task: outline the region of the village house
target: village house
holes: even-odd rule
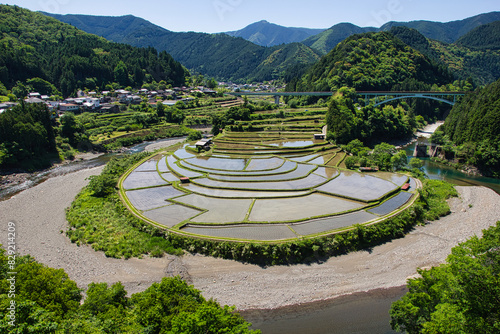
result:
[[[59,105],[59,109],[62,113],[67,112],[76,112],[80,111],[80,107],[78,104],[72,103],[62,103]]]

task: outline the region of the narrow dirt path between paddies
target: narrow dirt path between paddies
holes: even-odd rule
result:
[[[416,274],[416,267],[428,267],[444,262],[452,247],[474,235],[480,235],[482,230],[494,224],[500,217],[500,196],[490,189],[479,187],[457,187],[461,197],[450,201],[453,214],[422,227],[418,227],[406,237],[376,247],[369,251],[358,252],[325,260],[325,262],[308,265],[280,266],[267,268],[230,261],[194,255],[186,255],[180,258],[171,256],[158,259],[149,258],[122,260],[106,258],[102,252],[95,252],[90,247],[73,245],[60,230],[66,230],[65,210],[82,187],[87,183],[86,177],[100,173],[101,167],[53,178],[0,203],[0,243],[6,244],[8,221],[14,221],[16,225],[18,251],[22,254],[31,254],[39,261],[56,268],[63,268],[83,289],[91,282],[122,282],[129,293],[142,291],[165,276],[179,274],[186,278],[208,298],[214,298],[223,304],[236,305],[239,310],[259,308],[263,309],[327,299],[357,292],[403,285],[408,277]]]

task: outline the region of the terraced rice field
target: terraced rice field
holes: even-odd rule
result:
[[[207,238],[252,241],[279,241],[333,233],[356,224],[376,223],[404,207],[414,198],[419,183],[405,175],[383,172],[364,174],[342,169],[345,154],[340,149],[321,140],[313,140],[312,126],[307,126],[297,131],[290,130],[292,126],[300,128],[300,124],[288,124],[289,130],[282,132],[261,132],[251,133],[229,132],[214,141],[215,147],[211,153],[197,155],[185,146],[174,152],[160,153],[141,163],[122,177],[120,184],[122,196],[128,207],[137,215],[149,222],[177,233]],[[410,191],[402,191],[401,186],[409,181]],[[185,177],[189,178],[189,182],[180,182]]]

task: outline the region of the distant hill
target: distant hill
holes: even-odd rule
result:
[[[44,13],[63,22],[69,23],[87,32],[98,35],[113,41],[140,47],[147,47],[151,46],[157,49],[166,51],[190,70],[222,80],[245,81],[264,81],[278,78],[284,68],[293,64],[310,64],[316,62],[319,58],[318,54],[305,46],[301,46],[290,44],[268,48],[260,46],[240,38],[232,37],[223,33],[217,34],[211,34],[191,32],[173,32],[155,25],[148,21],[130,15],[117,17],[78,15],[60,15]]]
[[[263,20],[249,25],[241,30],[235,31],[225,32],[225,34],[235,37],[240,37],[255,44],[263,46],[274,46],[283,44],[287,44],[295,42],[300,42],[311,36],[318,34],[326,29],[311,29],[307,28],[285,27],[271,23],[265,20]]]
[[[404,26],[418,30],[421,33],[428,38],[447,43],[452,43],[457,41],[462,36],[477,27],[485,24],[500,20],[500,12],[489,12],[491,13],[480,14],[469,18],[443,23],[428,21],[395,22],[389,22],[383,25],[380,29],[382,31],[386,31],[395,26]]]
[[[55,94],[57,90],[65,96],[72,94],[76,89],[85,88],[96,89],[115,82],[123,86],[141,86],[149,80],[164,81],[173,85],[182,85],[189,74],[182,65],[165,52],[158,53],[154,48],[142,49],[123,44],[113,43],[47,16],[15,6],[0,5],[0,81],[9,89],[17,86],[18,91],[25,89],[24,84],[36,85],[45,88],[48,94]]]
[[[455,43],[449,44],[426,38],[416,30],[402,26],[393,27],[389,32],[400,39],[408,45],[426,55],[436,62],[447,66],[455,75],[457,79],[464,80],[471,78],[476,85],[484,85],[492,83],[500,78],[500,40],[498,39],[500,26],[498,21],[493,23],[487,24],[476,28],[462,37]]]
[[[474,49],[487,50],[487,49],[500,50],[500,21],[496,21],[491,23],[480,26],[474,29],[465,35],[461,37],[457,40],[456,44]]]
[[[338,44],[347,38],[353,35],[368,32],[377,31],[377,28],[362,28],[350,23],[340,23],[318,34],[319,35],[312,36],[301,42],[322,54],[327,54],[331,50]]]
[[[358,90],[428,90],[433,83],[439,86],[452,82],[453,78],[444,66],[442,67],[435,64],[430,59],[387,32],[371,33],[353,35],[337,45],[334,49],[311,68],[298,80],[293,84],[288,84],[287,89],[294,91],[324,91],[337,90],[344,86],[352,87]]]
[[[369,27],[363,28],[352,24],[346,23],[338,24],[314,36],[310,37],[303,41],[304,44],[323,54],[327,53],[341,41],[346,38],[354,34],[372,31],[388,31],[395,27],[402,26],[415,29],[428,38],[440,41],[446,43],[452,43],[475,28],[485,24],[500,20],[500,12],[493,12],[482,14],[462,20],[455,21],[444,23],[429,21],[393,22],[389,22],[378,28]]]

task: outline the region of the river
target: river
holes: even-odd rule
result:
[[[489,178],[487,177],[470,175],[462,172],[452,167],[433,162],[428,158],[419,158],[424,162],[423,170],[430,179],[435,179],[444,180],[453,184],[461,186],[484,186],[492,189],[500,195],[500,179]],[[416,143],[413,143],[406,147],[406,151],[409,158],[412,157]],[[420,139],[420,141],[425,141],[425,139]]]
[[[31,188],[43,182],[52,177],[64,175],[81,170],[92,168],[104,165],[113,157],[122,154],[129,154],[138,153],[146,150],[148,151],[152,151],[162,147],[166,147],[185,140],[185,136],[180,138],[168,138],[150,142],[144,142],[125,149],[123,153],[109,153],[105,154],[91,155],[91,158],[86,158],[82,160],[77,160],[67,163],[60,164],[49,169],[33,173],[26,178],[23,182],[0,189],[0,201],[5,200],[24,190]]]

